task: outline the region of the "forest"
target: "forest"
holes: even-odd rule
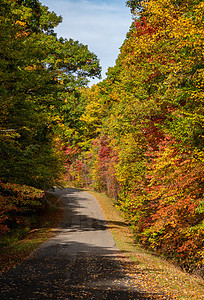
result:
[[[25,222],[25,213],[38,209],[43,205],[44,191],[54,186],[67,185],[95,190],[108,195],[122,212],[133,231],[135,240],[146,248],[172,260],[188,271],[203,268],[204,258],[204,154],[203,150],[204,144],[204,102],[204,3],[199,0],[169,0],[127,1],[126,5],[130,8],[133,20],[114,67],[109,68],[105,79],[92,87],[87,86],[88,78],[99,77],[101,69],[98,58],[79,42],[56,37],[54,29],[62,20],[37,0],[1,0],[1,17],[0,28],[1,44],[0,67],[1,77],[0,89],[1,93],[0,146],[1,153],[0,170],[0,233],[3,234],[16,224]]]

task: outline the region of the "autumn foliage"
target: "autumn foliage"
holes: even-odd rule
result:
[[[204,129],[203,103],[204,95],[204,24],[203,19],[204,5],[203,1],[151,0],[145,1],[135,0],[126,2],[133,14],[134,20],[122,46],[114,67],[109,68],[106,79],[87,89],[87,77],[101,76],[98,58],[78,41],[57,39],[53,29],[62,20],[37,1],[15,1],[1,0],[2,4],[0,29],[1,37],[1,81],[0,89],[1,93],[0,148],[1,152],[0,171],[0,233],[4,233],[16,224],[26,222],[24,215],[31,210],[37,210],[42,204],[42,193],[36,188],[47,189],[56,184],[60,184],[66,168],[68,183],[79,187],[89,187],[107,194],[114,199],[133,229],[135,239],[145,247],[172,259],[188,270],[202,269],[204,262],[204,250],[203,246],[204,234],[204,151]]]
[[[172,259],[188,270],[203,268],[204,212],[204,173],[203,132],[204,59],[203,55],[204,41],[203,17],[204,5],[202,1],[176,1],[168,0],[160,1],[150,0],[148,1],[128,1],[128,4],[137,15],[123,44],[115,66],[109,69],[105,80],[84,92],[87,102],[86,108],[82,116],[84,141],[81,145],[82,150],[79,158],[88,169],[89,185],[114,197],[134,231],[135,239],[148,248]]]
[[[28,216],[41,209],[44,205],[44,193],[40,190],[30,187],[22,185],[7,183],[0,181],[0,235],[10,231],[10,229],[15,228],[20,223],[23,227],[30,226],[30,222],[28,220]]]
[[[0,220],[0,235],[20,223],[24,223],[23,211],[29,210],[35,212],[38,199],[40,204],[41,196],[37,196],[39,190],[48,190],[54,186],[62,186],[65,169],[66,158],[63,150],[68,144],[68,140],[72,143],[80,140],[81,125],[79,119],[83,105],[79,102],[81,101],[79,89],[88,84],[88,78],[100,77],[100,69],[99,62],[95,54],[89,51],[88,47],[72,39],[57,38],[54,28],[63,20],[37,0],[0,0],[0,86]]]

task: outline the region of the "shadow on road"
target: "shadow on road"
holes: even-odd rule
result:
[[[73,299],[94,299],[98,300],[105,299],[122,299],[126,300],[131,299],[171,299],[154,293],[145,293],[142,286],[144,286],[141,278],[141,285],[138,279],[136,284],[134,277],[141,275],[141,270],[137,269],[138,262],[135,262],[134,274],[127,273],[127,266],[129,263],[123,254],[117,250],[112,237],[107,229],[107,224],[99,210],[98,204],[95,198],[85,192],[74,189],[67,189],[62,191],[57,191],[65,206],[65,213],[63,222],[56,231],[55,236],[43,245],[36,251],[28,259],[18,266],[1,275],[0,280],[0,291],[1,299]]]

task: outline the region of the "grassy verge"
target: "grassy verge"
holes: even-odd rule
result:
[[[0,272],[5,271],[19,263],[26,258],[37,248],[44,242],[53,235],[53,230],[61,220],[63,211],[63,206],[56,196],[50,193],[47,193],[47,197],[48,203],[44,210],[39,213],[39,215],[32,216],[34,220],[32,227],[32,229],[28,228],[23,228],[19,227],[0,237]]]
[[[158,290],[158,288],[175,299],[196,300],[204,299],[204,279],[188,274],[164,259],[151,252],[145,250],[139,245],[134,243],[133,233],[126,223],[118,209],[114,205],[113,201],[109,198],[102,194],[90,191],[89,192],[97,198],[103,210],[109,225],[109,229],[111,230],[118,248],[133,261],[132,266],[128,265],[130,274],[135,272],[134,268],[140,269],[142,273],[147,275],[149,280],[148,283],[150,290]]]

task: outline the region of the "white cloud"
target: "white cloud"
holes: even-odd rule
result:
[[[68,39],[72,38],[88,46],[89,50],[95,53],[98,57],[100,59],[103,70],[102,74],[104,79],[108,67],[113,66],[119,53],[119,49],[124,41],[127,32],[131,23],[131,16],[128,8],[125,7],[125,0],[96,1],[86,0],[41,0],[42,4],[48,6],[50,10],[55,12],[63,17],[63,22],[56,29],[57,35]]]

